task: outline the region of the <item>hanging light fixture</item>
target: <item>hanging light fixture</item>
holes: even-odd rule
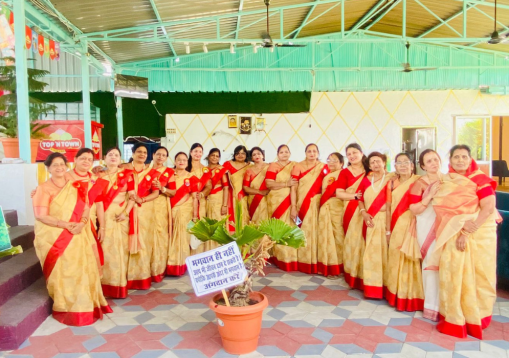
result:
[[[235,53],[235,48],[233,43],[231,43],[230,46],[230,53],[233,54]]]
[[[190,54],[190,46],[188,42],[185,42],[184,44],[185,46],[185,50],[186,54]]]
[[[208,53],[208,50],[207,45],[208,44],[204,43],[202,49],[203,47],[203,52],[206,53]]]
[[[256,43],[252,43],[253,50],[253,54],[254,52],[256,55],[257,51],[257,44]]]

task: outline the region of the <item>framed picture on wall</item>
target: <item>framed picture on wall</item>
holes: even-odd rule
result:
[[[252,117],[240,117],[240,134],[247,134],[247,135],[251,134],[252,130]]]
[[[237,128],[237,115],[228,115],[228,128]]]

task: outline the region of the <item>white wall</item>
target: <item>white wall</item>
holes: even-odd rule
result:
[[[282,143],[290,145],[293,160],[303,160],[305,145],[312,142],[318,144],[322,160],[332,151],[340,151],[343,155],[345,146],[351,142],[358,142],[366,153],[376,150],[388,153],[392,159],[401,149],[401,131],[403,127],[433,126],[437,128],[437,149],[443,159],[452,145],[453,125],[453,115],[498,115],[509,114],[509,96],[486,95],[474,90],[450,90],[446,91],[403,91],[381,92],[342,92],[312,93],[310,113],[284,114],[262,114],[266,121],[266,132],[255,132],[249,136],[237,134],[237,129],[228,129],[227,114],[166,114],[166,128],[175,128],[177,132],[173,143],[167,143],[171,158],[179,151],[188,152],[191,145],[199,141],[204,147],[205,154],[213,147],[221,148],[223,154],[222,161],[230,158],[236,145],[243,144],[249,148],[259,144],[266,152],[266,161],[273,161],[276,157],[276,148]]]
[[[0,164],[0,206],[5,210],[16,210],[18,214],[18,221],[20,225],[33,225],[35,221],[33,212],[32,201],[30,195],[31,191],[37,187],[37,164]]]

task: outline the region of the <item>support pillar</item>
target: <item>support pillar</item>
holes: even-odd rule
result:
[[[29,101],[28,75],[27,72],[27,61],[25,51],[25,0],[18,0],[13,2],[15,42],[15,49],[16,59],[15,63],[16,71],[17,114],[19,147],[20,157],[27,163],[31,163],[31,154],[30,139],[31,135],[30,124]]]
[[[82,40],[83,50],[81,56],[82,87],[83,112],[84,114],[84,131],[85,147],[92,148],[91,118],[90,83],[89,64],[88,43],[86,40]]]
[[[122,156],[123,156],[123,125],[123,117],[122,98],[120,97],[116,97],[116,104],[117,112],[116,110],[117,126],[117,145],[121,152]]]

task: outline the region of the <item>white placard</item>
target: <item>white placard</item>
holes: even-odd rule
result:
[[[186,261],[187,268],[189,272],[193,288],[197,296],[200,296],[219,291],[223,289],[238,285],[243,283],[247,274],[240,252],[236,243],[231,243],[209,251],[188,257]]]

